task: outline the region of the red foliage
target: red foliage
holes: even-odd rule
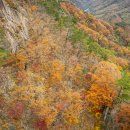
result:
[[[87,80],[91,80],[92,76],[92,75],[93,74],[89,73],[85,75],[85,77]]]
[[[45,121],[43,120],[37,120],[34,125],[34,129],[35,128],[39,130],[47,130],[47,125]]]
[[[63,110],[65,106],[64,103],[59,103],[57,104],[56,105],[56,109],[59,111]]]
[[[33,63],[31,67],[32,67],[32,69],[34,72],[39,73],[41,71],[40,64],[38,62],[36,63],[37,62]]]
[[[20,102],[17,102],[14,107],[9,110],[9,117],[10,117],[17,120],[17,119],[21,118],[24,111],[24,104]]]
[[[84,100],[85,100],[86,94],[85,92],[81,92],[80,95],[81,99]]]
[[[1,110],[4,106],[4,100],[1,96],[0,99],[0,113],[1,111]]]
[[[101,109],[95,109],[95,113],[102,113],[104,111]]]

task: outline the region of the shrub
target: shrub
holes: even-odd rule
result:
[[[60,2],[59,4],[60,1],[57,2],[56,0],[47,0],[39,2],[40,5],[45,7],[47,12],[48,13],[52,15],[56,20],[60,20],[59,19],[61,15],[62,11],[60,8]]]
[[[4,64],[4,60],[8,58],[9,54],[9,51],[2,48],[0,48],[0,66]]]
[[[127,23],[123,21],[115,24],[118,26],[123,27],[124,27],[128,25],[130,25],[130,23]]]
[[[122,101],[129,101],[130,100],[130,95],[129,94],[130,94],[130,74],[127,72],[126,71],[122,71],[122,78],[119,80],[118,81],[117,84],[120,86],[121,90],[119,95],[121,96],[119,97]],[[120,94],[121,94],[121,95]]]
[[[82,42],[85,37],[85,33],[81,30],[80,30],[75,27],[73,27],[72,30],[70,37],[70,38],[74,43],[78,42]]]

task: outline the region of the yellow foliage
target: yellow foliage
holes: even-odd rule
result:
[[[82,66],[79,64],[78,63],[75,67],[75,72],[81,72],[82,70]]]
[[[49,81],[53,86],[53,84],[57,84],[57,82],[60,82],[63,78],[64,68],[64,64],[62,64],[60,60],[55,60],[51,62],[50,68],[48,68],[49,70],[48,71],[50,72],[50,76]]]
[[[93,67],[92,68],[93,73],[94,72],[96,76],[100,78],[99,81],[96,82],[98,82],[110,84],[114,84],[116,80],[120,79],[121,77],[121,73],[118,67],[118,66],[115,65],[115,64],[105,61],[103,61]]]
[[[70,101],[71,105],[69,105],[66,109],[65,107],[64,114],[63,112],[65,122],[71,125],[75,125],[75,124],[79,123],[80,119],[80,114],[83,108],[82,109],[81,103],[82,105],[82,100],[80,98],[80,94],[77,92],[70,92],[69,96],[71,96]]]
[[[130,62],[126,59],[122,59],[124,58],[118,57],[113,56],[108,59],[108,60],[113,63],[119,66],[124,67],[128,67],[129,63]]]
[[[24,54],[18,53],[15,58],[17,59],[20,72],[19,70],[17,73],[17,79],[21,79],[23,86],[16,83],[19,87],[14,87],[8,93],[9,98],[5,97],[6,100],[5,111],[7,110],[7,116],[9,110],[16,107],[17,102],[23,103],[25,107],[21,118],[14,119],[9,117],[9,119],[12,119],[12,122],[15,122],[15,126],[23,125],[32,124],[39,119],[44,120],[49,129],[55,122],[57,123],[62,118],[64,122],[59,122],[67,126],[76,125],[80,125],[81,121],[81,113],[87,110],[86,114],[90,114],[87,112],[93,113],[95,120],[100,120],[101,114],[100,109],[105,106],[112,107],[113,101],[116,97],[117,94],[115,88],[114,88],[116,80],[121,78],[120,68],[114,64],[106,61],[103,61],[96,64],[101,59],[97,60],[97,56],[88,57],[91,59],[90,68],[93,63],[95,64],[92,68],[90,73],[86,74],[86,77],[82,74],[83,66],[88,64],[85,63],[81,64],[83,62],[79,60],[77,55],[78,49],[73,48],[68,41],[64,45],[64,42],[59,43],[59,39],[60,38],[56,39],[55,35],[51,35],[50,32],[51,28],[46,27],[44,30],[47,36],[44,36],[44,39],[32,40],[24,51]],[[71,4],[62,3],[61,5],[63,9],[67,11],[68,13],[72,13],[76,18],[80,20],[77,26],[84,31],[91,37],[96,41],[102,40],[102,45],[109,45],[108,39],[103,35],[108,35],[110,32],[108,28],[111,27],[106,24],[102,24],[99,20],[97,24],[96,18],[91,15],[85,13],[76,8]],[[32,11],[37,11],[38,7],[34,5],[31,8]],[[85,51],[80,55],[83,55],[83,59],[88,59]],[[90,25],[95,29],[91,29],[88,24],[86,27],[86,20],[90,21]],[[83,89],[85,95],[81,96],[81,86]],[[28,65],[28,70],[22,70],[25,69],[25,65],[26,61]],[[126,61],[120,61],[119,65],[124,63],[128,65]],[[0,99],[0,105],[2,104],[3,96]],[[40,20],[34,21],[40,23]],[[98,130],[99,126],[94,129]],[[5,127],[8,124],[4,123]],[[73,56],[73,52],[76,54]],[[70,50],[68,51],[68,47]],[[66,6],[69,5],[69,7]],[[113,46],[118,47],[119,46]],[[113,59],[110,60],[113,61]]]
[[[101,130],[99,126],[96,126],[94,130]]]
[[[37,11],[38,10],[38,6],[34,5],[31,6],[31,11]]]

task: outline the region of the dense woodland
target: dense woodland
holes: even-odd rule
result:
[[[69,2],[60,0],[1,0],[0,3],[0,130],[130,130],[130,47],[130,37],[125,25],[119,24],[112,25],[105,21],[98,19],[94,16],[83,11]]]

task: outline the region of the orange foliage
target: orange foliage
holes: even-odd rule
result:
[[[90,89],[86,94],[86,97],[87,101],[95,107],[100,107],[105,106],[112,107],[113,101],[113,100],[116,96],[115,90],[110,87],[106,86],[99,86],[95,84],[96,85],[92,85]]]
[[[80,120],[80,115],[82,111],[82,102],[80,94],[80,90],[75,90],[70,87],[74,86],[78,86],[83,83],[81,79],[82,75],[82,67],[79,63],[75,62],[76,63],[70,61],[69,65],[65,64],[63,58],[62,60],[56,56],[57,52],[61,51],[59,46],[50,39],[43,39],[45,40],[40,40],[36,43],[32,42],[30,43],[24,52],[27,61],[19,55],[19,60],[20,58],[21,63],[27,62],[28,66],[27,70],[19,69],[18,70],[16,77],[20,84],[16,83],[21,87],[14,87],[10,92],[10,99],[7,103],[8,109],[3,110],[8,114],[7,118],[12,119],[13,126],[19,126],[17,129],[21,128],[20,122],[22,122],[24,126],[28,121],[28,127],[30,128],[34,127],[36,129],[43,129],[47,127],[51,127],[53,123],[59,119],[60,114],[63,120],[62,124],[66,123],[66,126],[74,125],[79,124]],[[19,108],[17,104],[19,102],[25,105],[23,107]],[[49,60],[48,57],[52,57]],[[66,73],[65,71],[66,68]],[[8,120],[7,121],[8,124]]]
[[[98,64],[94,66],[93,66],[91,71],[95,73],[95,75],[101,79],[101,81],[100,82],[104,83],[102,82],[109,84],[115,83],[115,81],[121,78],[121,73],[118,67],[114,64],[106,61],[101,61],[103,62],[99,62],[99,64]],[[98,82],[97,80],[96,82]]]
[[[32,5],[31,7],[31,11],[33,11],[33,12],[38,10],[38,7],[36,5]]]
[[[121,67],[128,67],[129,63],[130,62],[126,59],[125,59],[118,57],[113,56],[109,58],[108,61],[109,61],[116,64],[117,65]]]
[[[63,8],[66,12],[71,14],[77,18],[80,19],[85,19],[86,18],[86,14],[78,8],[77,8],[72,4],[68,2],[61,2],[61,8]]]
[[[87,82],[89,83],[91,87],[90,88],[86,93],[85,99],[89,102],[90,109],[92,106],[92,111],[98,113],[95,111],[103,109],[101,108],[105,106],[110,107],[112,107],[113,103],[113,101],[116,97],[117,95],[117,91],[114,86],[115,86],[116,80],[120,79],[121,78],[121,74],[118,68],[115,64],[109,62],[104,61],[100,62],[96,65],[92,68],[92,72],[95,74],[90,73],[86,75]]]
[[[4,97],[4,94],[0,95],[0,114],[3,113],[7,115],[7,119],[5,119],[7,123],[16,126],[18,125],[17,129],[20,129],[25,126],[29,129],[32,128],[42,130],[47,130],[47,128],[52,128],[55,123],[60,122],[62,127],[64,124],[69,128],[65,128],[69,130],[74,126],[76,129],[80,128],[75,126],[81,125],[81,118],[87,122],[86,114],[88,116],[90,112],[94,113],[97,120],[101,117],[103,107],[112,107],[114,100],[117,96],[116,80],[121,79],[121,73],[119,69],[119,65],[123,67],[128,66],[128,61],[120,58],[115,57],[111,57],[110,61],[115,63],[111,63],[106,61],[99,62],[100,59],[96,59],[95,54],[90,56],[91,62],[90,61],[83,63],[83,66],[79,61],[78,56],[73,56],[73,52],[78,52],[78,49],[74,50],[69,44],[62,41],[62,44],[59,43],[59,39],[56,40],[55,36],[50,34],[50,30],[46,27],[45,31],[49,36],[47,38],[35,40],[30,42],[24,51],[24,54],[20,53],[20,52],[11,58],[6,63],[13,64],[17,70],[15,77],[19,82],[16,82],[15,82],[18,87],[14,86],[13,89],[9,89],[7,96]],[[71,4],[67,2],[62,2],[61,6],[66,12],[71,14],[79,20],[77,25],[79,29],[83,30],[92,38],[103,46],[109,46],[120,53],[126,55],[130,55],[129,51],[125,48],[121,47],[113,42],[109,42],[109,40],[107,37],[113,33],[113,27],[106,23],[102,21],[98,20],[90,14],[85,13]],[[89,73],[83,75],[83,67],[88,65],[86,63],[90,64],[91,69]],[[123,115],[123,111],[120,111],[117,122],[120,123],[124,119]],[[38,7],[33,5],[31,8],[32,11],[37,11]],[[129,114],[128,108],[124,107],[125,113]],[[87,110],[85,117],[82,117],[82,113]],[[86,54],[82,56],[86,60],[87,55]],[[73,50],[72,52],[68,52],[68,48],[71,48],[69,51]],[[129,128],[127,123],[124,125]],[[28,67],[25,71],[26,66],[27,63]],[[92,67],[91,66],[92,64],[96,64]],[[64,48],[66,46],[70,46],[68,47]],[[66,51],[68,53],[63,53]],[[118,66],[114,65],[117,64]]]
[[[98,39],[100,35],[100,34],[90,28],[89,28],[86,26],[80,23],[78,23],[78,28],[85,31],[87,34],[88,32],[88,35],[96,41],[98,41]]]
[[[92,39],[100,44],[104,47],[110,48],[115,51],[120,55],[123,55],[129,57],[130,55],[130,50],[129,50],[125,47],[120,46],[117,42],[116,44],[114,40],[115,39],[113,26],[112,26],[106,22],[105,21],[96,19],[93,15],[87,13],[82,11],[78,8],[72,4],[68,2],[61,2],[61,8],[62,8],[68,13],[72,15],[76,18],[77,18],[78,22],[77,27],[82,30],[86,32],[88,36],[92,38]],[[118,31],[121,35],[122,30],[123,31],[120,27],[118,30],[117,28],[117,33]],[[130,39],[125,37],[125,39],[128,43],[129,40]],[[125,34],[124,32],[123,34]]]
[[[50,69],[51,72],[49,73],[52,73],[50,77],[52,82],[54,81],[56,84],[57,80],[58,82],[62,80],[63,80],[62,76],[64,72],[64,65],[58,60],[54,60],[53,62],[52,60],[51,67],[51,71]]]

